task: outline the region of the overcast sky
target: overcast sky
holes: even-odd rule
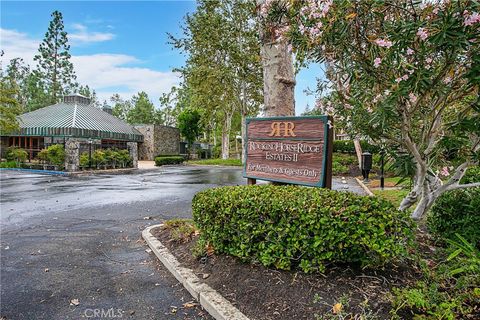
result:
[[[159,106],[158,98],[179,81],[178,75],[171,70],[184,64],[184,57],[167,43],[167,32],[179,36],[182,19],[186,14],[195,10],[195,1],[36,1],[5,1],[0,1],[1,11],[0,48],[6,53],[2,58],[2,65],[6,66],[9,60],[16,57],[22,57],[29,65],[34,66],[33,58],[46,31],[51,18],[50,14],[55,10],[62,12],[65,26],[71,47],[70,51],[79,83],[95,89],[101,101],[118,92],[126,100],[139,91],[146,91],[155,105]],[[296,114],[301,114],[307,105],[314,106],[314,97],[305,95],[304,91],[307,87],[315,89],[315,78],[321,75],[320,67],[314,66],[307,70],[302,70],[297,77],[296,98]]]

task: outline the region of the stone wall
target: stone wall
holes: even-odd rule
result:
[[[171,127],[167,126],[163,126],[155,125],[155,135],[154,144],[155,156],[160,155],[178,155],[180,151],[180,133],[178,128]]]
[[[144,135],[144,143],[139,143],[138,150],[138,154],[139,160],[154,160],[155,157],[159,155],[175,155],[179,154],[180,133],[178,129],[173,127],[158,125],[138,125],[134,127]]]
[[[138,159],[141,160],[153,160],[154,154],[153,156],[154,150],[153,146],[154,140],[154,125],[136,125],[135,128],[136,129],[144,136],[144,141],[138,145]]]

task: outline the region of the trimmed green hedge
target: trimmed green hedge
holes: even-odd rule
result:
[[[159,156],[155,158],[155,164],[156,166],[169,165],[180,164],[184,162],[186,160],[181,156]]]
[[[354,142],[353,140],[335,140],[333,143],[333,152],[346,153],[356,153],[355,149]],[[373,154],[375,153],[379,153],[380,151],[380,147],[371,144],[366,141],[361,140],[360,143],[363,152],[367,151]]]
[[[431,210],[427,221],[429,230],[439,238],[456,239],[455,233],[458,233],[471,243],[476,244],[480,249],[480,216],[479,212],[480,204],[480,187],[475,187],[450,191],[443,194],[436,200]],[[462,179],[461,183],[466,184],[480,181],[480,172],[479,168],[469,168]]]
[[[201,231],[201,240],[211,244],[217,252],[229,254],[247,260],[257,260],[264,265],[288,270],[298,266],[306,272],[324,269],[325,264],[333,262],[354,262],[366,266],[377,266],[406,255],[413,238],[412,220],[408,217],[408,213],[399,212],[387,201],[372,197],[364,197],[345,192],[337,192],[326,189],[291,186],[258,185],[252,186],[220,187],[206,190],[195,194],[192,205],[194,219]]]

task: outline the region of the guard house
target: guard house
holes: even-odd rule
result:
[[[20,130],[0,138],[2,157],[8,147],[14,146],[22,148],[28,152],[30,159],[33,159],[40,150],[53,144],[61,144],[65,145],[66,156],[65,167],[67,171],[77,171],[79,167],[79,159],[81,153],[94,145],[95,147],[108,148],[128,149],[133,159],[133,165],[137,168],[138,156],[138,143],[143,142],[143,136],[138,130],[107,112],[94,106],[88,98],[78,94],[65,96],[62,102],[27,113],[18,117]]]

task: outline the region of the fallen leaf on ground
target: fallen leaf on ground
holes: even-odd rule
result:
[[[214,254],[214,247],[209,244],[206,249],[206,252],[208,256],[210,256]]]
[[[342,310],[342,305],[341,303],[337,303],[333,306],[332,311],[335,315],[336,314],[340,313]]]
[[[190,301],[183,304],[184,309],[185,308],[191,308],[197,306],[198,304],[193,301]]]
[[[79,299],[73,299],[71,300],[70,301],[70,305],[77,306],[80,304],[79,301]]]

